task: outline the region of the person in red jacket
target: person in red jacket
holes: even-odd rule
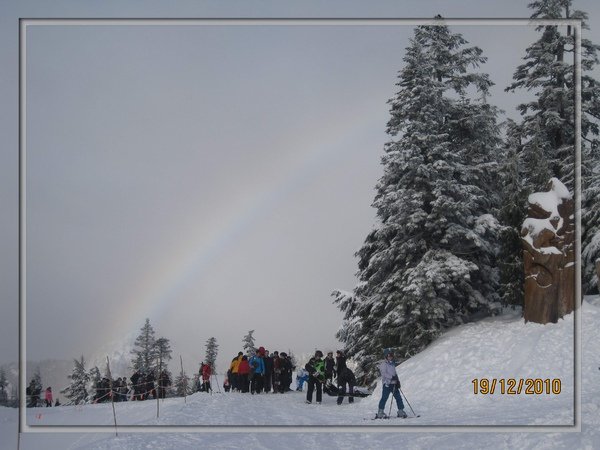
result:
[[[246,355],[244,355],[238,367],[238,374],[240,385],[241,393],[245,393],[249,392],[249,379],[250,367],[248,359]]]
[[[203,388],[204,392],[208,392],[213,390],[212,389],[210,383],[210,379],[212,371],[210,365],[208,364],[204,364],[201,369],[202,374]]]

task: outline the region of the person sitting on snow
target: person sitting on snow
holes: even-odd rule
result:
[[[404,405],[399,391],[400,387],[399,379],[396,373],[396,363],[394,360],[394,352],[390,349],[384,349],[384,360],[379,364],[379,368],[382,379],[382,395],[378,407],[377,418],[383,418],[387,417],[384,411],[385,406],[388,398],[391,392],[396,402],[398,409],[397,416],[406,419],[407,415],[404,411]]]

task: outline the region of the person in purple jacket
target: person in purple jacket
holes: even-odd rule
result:
[[[396,401],[398,409],[397,416],[406,419],[407,415],[404,411],[404,405],[399,391],[400,387],[399,379],[396,373],[396,364],[394,360],[394,353],[389,349],[384,349],[384,360],[379,364],[379,368],[382,379],[382,395],[378,407],[377,418],[385,418],[387,417],[384,411],[385,406],[388,398],[391,393]]]

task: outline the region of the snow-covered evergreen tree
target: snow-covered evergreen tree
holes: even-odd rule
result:
[[[582,292],[585,294],[598,294],[600,290],[600,284],[598,277],[597,267],[600,262],[600,158],[597,158],[591,166],[587,168],[589,172],[588,176],[583,179],[588,183],[583,187],[582,210],[582,222],[584,226],[582,240]]]
[[[189,376],[182,370],[179,374],[174,381],[174,385],[175,391],[177,396],[183,397],[185,395],[190,395],[193,391],[193,384]]]
[[[95,394],[95,390],[96,388],[99,384],[102,378],[99,368],[95,366],[90,369],[88,376],[89,381],[88,388],[88,392]]]
[[[506,90],[514,92],[523,89],[534,92],[534,99],[518,106],[523,120],[521,127],[528,172],[526,187],[529,193],[543,190],[551,176],[557,177],[566,185],[570,192],[574,192],[575,116],[574,92],[575,86],[573,58],[575,47],[575,37],[572,27],[546,25],[536,28],[541,34],[539,39],[526,49],[525,62],[518,67],[513,77],[514,81]],[[582,133],[582,248],[585,253],[582,284],[584,293],[596,288],[593,279],[595,270],[593,261],[599,257],[597,242],[600,225],[600,218],[598,214],[598,187],[600,173],[594,170],[600,159],[598,140],[598,120],[600,116],[600,86],[589,74],[598,63],[597,52],[600,47],[582,37],[581,67]],[[587,13],[573,9],[573,0],[537,0],[528,5],[533,11],[532,18],[547,19],[571,18],[584,20],[583,29],[587,29]],[[547,166],[538,162],[547,160]],[[549,170],[550,176],[544,172]]]
[[[413,355],[434,339],[443,329],[494,311],[499,307],[497,291],[498,277],[495,260],[497,249],[497,222],[492,214],[498,206],[496,168],[499,133],[496,122],[497,110],[486,102],[486,95],[491,83],[487,75],[471,71],[486,60],[478,47],[468,47],[462,35],[452,33],[446,25],[417,27],[404,56],[405,64],[399,75],[399,91],[392,100],[387,132],[394,139],[386,145],[382,161],[384,173],[378,184],[374,203],[380,223],[367,237],[363,246],[358,252],[359,282],[352,293],[334,291],[335,301],[346,316],[337,336],[345,345],[349,355],[359,362],[359,375],[374,376],[374,363],[381,358],[383,348],[396,348],[403,357]],[[477,98],[470,98],[469,92],[476,92]]]
[[[6,389],[8,385],[8,380],[7,380],[5,371],[3,367],[0,367],[0,405],[6,405],[8,402],[8,394],[6,390]]]
[[[515,307],[523,305],[524,293],[524,279],[523,254],[520,232],[525,217],[527,197],[524,189],[522,169],[524,166],[520,158],[522,152],[521,131],[516,123],[509,119],[506,124],[506,139],[502,154],[504,161],[501,166],[501,182],[502,186],[501,205],[499,216],[499,220],[502,226],[500,233],[501,248],[498,263],[500,271],[500,292],[502,305]]]
[[[168,363],[172,358],[171,354],[172,352],[169,339],[163,337],[156,339],[155,346],[155,353],[157,361],[156,365],[159,370],[167,370]]]
[[[153,372],[155,368],[156,352],[156,343],[155,332],[147,317],[145,323],[141,329],[139,334],[134,343],[134,347],[131,352],[134,357],[132,364],[133,369],[140,372],[145,373]]]
[[[68,398],[70,403],[76,405],[82,404],[88,401],[88,392],[87,387],[90,380],[90,374],[87,373],[85,367],[85,361],[83,355],[82,355],[79,360],[74,359],[74,366],[71,375],[67,375],[71,382],[70,384],[66,389],[59,391]],[[98,370],[98,379],[100,374]]]
[[[206,352],[204,362],[210,366],[213,371],[216,367],[216,361],[218,353],[218,348],[219,346],[215,337],[210,337],[206,342]]]
[[[199,373],[195,373],[191,382],[191,386],[190,387],[191,393],[194,393],[200,391],[201,385],[201,378]]]
[[[17,387],[18,386],[11,386],[11,393],[7,406],[9,407],[13,407],[18,408],[19,406],[19,393]]]
[[[243,349],[246,354],[254,355],[256,351],[255,342],[255,338],[254,340],[253,334],[255,330],[250,330],[247,335],[244,336],[243,341]]]
[[[1,391],[5,391],[5,390],[8,385],[8,381],[6,377],[6,373],[4,367],[0,367],[0,389]]]
[[[33,375],[33,380],[35,384],[35,388],[40,391],[40,392],[44,390],[42,380],[40,368],[39,366],[36,366],[36,368]]]
[[[537,27],[542,37],[526,49],[525,62],[517,68],[513,77],[514,81],[506,90],[514,92],[519,89],[531,90],[535,95],[534,99],[518,106],[523,119],[522,127],[524,140],[536,139],[537,143],[532,147],[542,151],[548,163],[551,175],[559,179],[573,192],[574,186],[574,88],[574,71],[572,57],[574,46],[574,35],[570,27],[563,31],[558,25],[546,25]],[[572,0],[540,0],[528,4],[534,11],[531,17],[543,19],[574,18],[582,18],[586,15],[578,11],[572,11]],[[594,64],[596,48],[588,40],[582,40],[582,66],[589,69]],[[587,135],[591,130],[589,120],[582,117],[583,135]],[[532,186],[533,191],[542,190],[549,179],[544,176],[538,178],[545,184]],[[536,171],[536,166],[528,169]]]
[[[110,368],[109,362],[107,361],[104,367],[104,378],[111,380],[112,378],[112,372]]]

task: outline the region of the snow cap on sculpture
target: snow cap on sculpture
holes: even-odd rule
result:
[[[542,253],[551,254],[561,254],[561,251],[555,246],[551,244],[553,238],[563,227],[564,223],[564,219],[561,214],[562,205],[573,198],[564,184],[556,178],[552,178],[547,185],[548,191],[544,192],[537,192],[529,195],[528,200],[530,208],[530,217],[526,219],[523,223],[521,235],[528,244]]]

